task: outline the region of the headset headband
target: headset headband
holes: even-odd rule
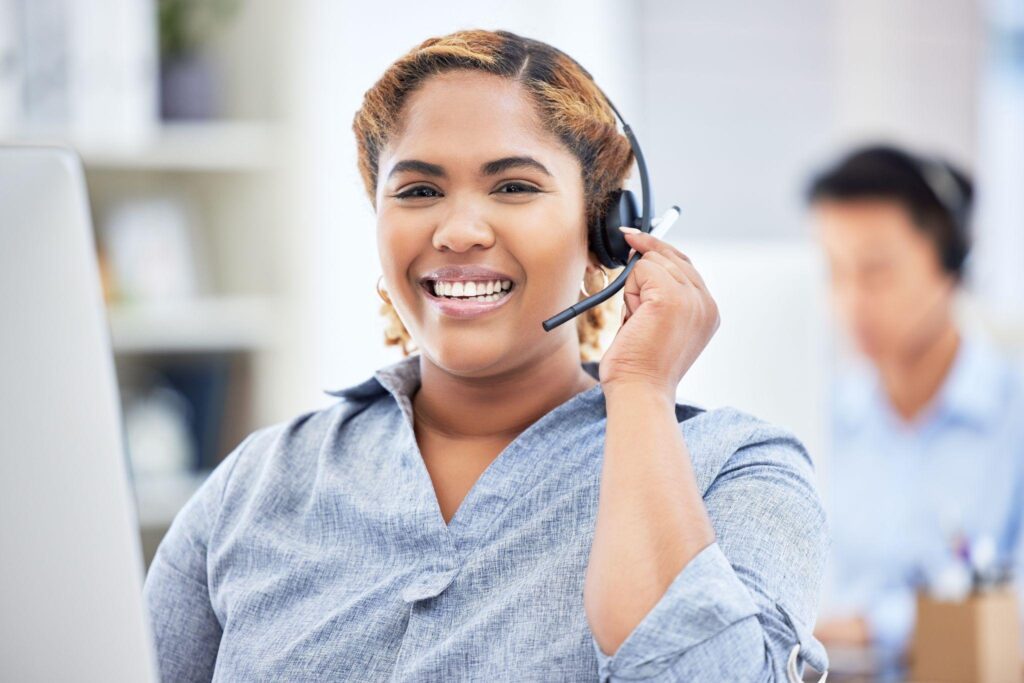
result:
[[[641,184],[641,218],[642,224],[638,227],[644,232],[650,232],[653,209],[651,205],[651,193],[649,185],[649,178],[643,153],[637,140],[630,127],[610,99],[595,82],[595,86],[622,125],[624,134],[631,147],[636,160]]]
[[[623,131],[636,159],[641,185],[641,206],[640,225],[635,227],[646,233],[650,232],[653,215],[651,191],[649,178],[645,161],[641,148],[632,130],[610,99],[591,77],[592,81],[618,120],[622,123]],[[626,279],[642,255],[638,252],[627,262],[618,276],[602,290],[574,304],[543,322],[542,325],[545,330],[549,331],[606,300],[624,287]],[[592,227],[598,230],[604,229],[602,220],[600,225]]]
[[[965,219],[967,200],[959,183],[947,165],[941,161],[923,157],[917,157],[917,166],[922,179],[940,204],[950,215],[957,224],[957,228],[963,232],[966,230]]]

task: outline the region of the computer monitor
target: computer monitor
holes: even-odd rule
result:
[[[119,399],[81,163],[72,151],[54,147],[0,146],[0,469],[0,679],[15,681],[158,681],[152,638],[142,596],[144,569],[120,415]]]

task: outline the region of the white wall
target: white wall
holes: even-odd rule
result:
[[[648,146],[656,194],[661,202],[677,201],[683,207],[683,230],[695,237],[784,239],[804,234],[801,195],[809,172],[852,144],[881,137],[941,153],[973,167],[977,150],[977,106],[983,33],[979,0],[766,0],[756,3],[727,0],[711,3],[694,0],[644,0],[640,5],[643,93],[645,126],[639,133]]]
[[[834,23],[835,141],[840,142],[883,136],[915,147],[940,153],[973,169],[977,154],[978,106],[984,33],[980,0],[832,0],[836,8]]]
[[[678,203],[683,211],[676,233],[680,238],[775,238],[800,235],[799,184],[811,161],[828,150],[834,117],[830,81],[833,76],[831,52],[834,40],[832,3],[819,0],[765,0],[758,2],[679,0],[645,0],[641,4],[643,97],[645,126],[637,131],[648,157],[658,204]]]

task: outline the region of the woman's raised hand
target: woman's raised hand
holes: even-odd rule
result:
[[[687,256],[673,246],[651,235],[632,228],[624,227],[625,238],[634,251],[642,254],[627,279],[624,288],[623,323],[600,362],[599,375],[605,392],[624,385],[649,386],[674,398],[678,384],[718,328],[720,321],[718,309],[703,280]]]

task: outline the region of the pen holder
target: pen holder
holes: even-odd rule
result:
[[[937,600],[922,592],[918,592],[916,624],[910,650],[911,680],[941,683],[1019,683],[1022,679],[1021,630],[1016,593],[1010,584],[1003,584],[987,590],[974,592],[962,601]]]

